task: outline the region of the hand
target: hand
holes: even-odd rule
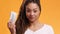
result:
[[[7,25],[11,33],[12,34],[16,34],[16,28],[15,24],[10,21],[9,21]]]

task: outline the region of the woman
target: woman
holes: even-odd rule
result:
[[[10,20],[8,23],[8,27],[11,33],[12,34],[54,34],[52,27],[49,25],[44,24],[40,23],[38,19],[41,13],[41,9],[40,0],[23,0],[23,2],[20,9],[19,15],[17,19],[15,24],[12,24]]]

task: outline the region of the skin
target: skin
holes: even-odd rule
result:
[[[26,7],[26,16],[31,24],[30,28],[29,26],[28,28],[34,32],[43,27],[44,25],[45,24],[41,24],[38,19],[40,15],[40,13],[39,6],[35,3],[29,3]],[[15,26],[16,28],[15,24],[14,24],[10,21],[9,20],[7,27],[8,25],[9,31],[10,29],[11,34],[16,34],[16,31]]]
[[[26,16],[30,22],[31,24],[32,25],[28,28],[33,31],[37,31],[39,29],[43,27],[43,24],[39,23],[38,19],[40,15],[40,13],[39,6],[35,3],[29,3],[26,7]]]
[[[13,24],[11,20],[7,23],[7,25],[11,33],[12,34],[16,34],[16,31],[15,26],[16,28],[15,24]]]
[[[35,21],[39,18],[40,14],[39,6],[35,3],[29,3],[26,7],[26,15],[30,22],[34,22]]]

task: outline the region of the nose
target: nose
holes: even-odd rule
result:
[[[33,11],[29,14],[32,16],[34,15]]]

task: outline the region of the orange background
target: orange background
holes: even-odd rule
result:
[[[60,34],[60,0],[41,0],[41,4],[42,10],[41,15],[39,20],[44,23],[52,25],[52,26],[54,30],[55,34]],[[15,11],[17,14],[19,10],[19,8],[21,5],[22,1],[20,0],[0,0],[0,34],[10,34],[10,32],[7,27],[7,23],[9,19],[10,15],[11,10],[12,11]]]

